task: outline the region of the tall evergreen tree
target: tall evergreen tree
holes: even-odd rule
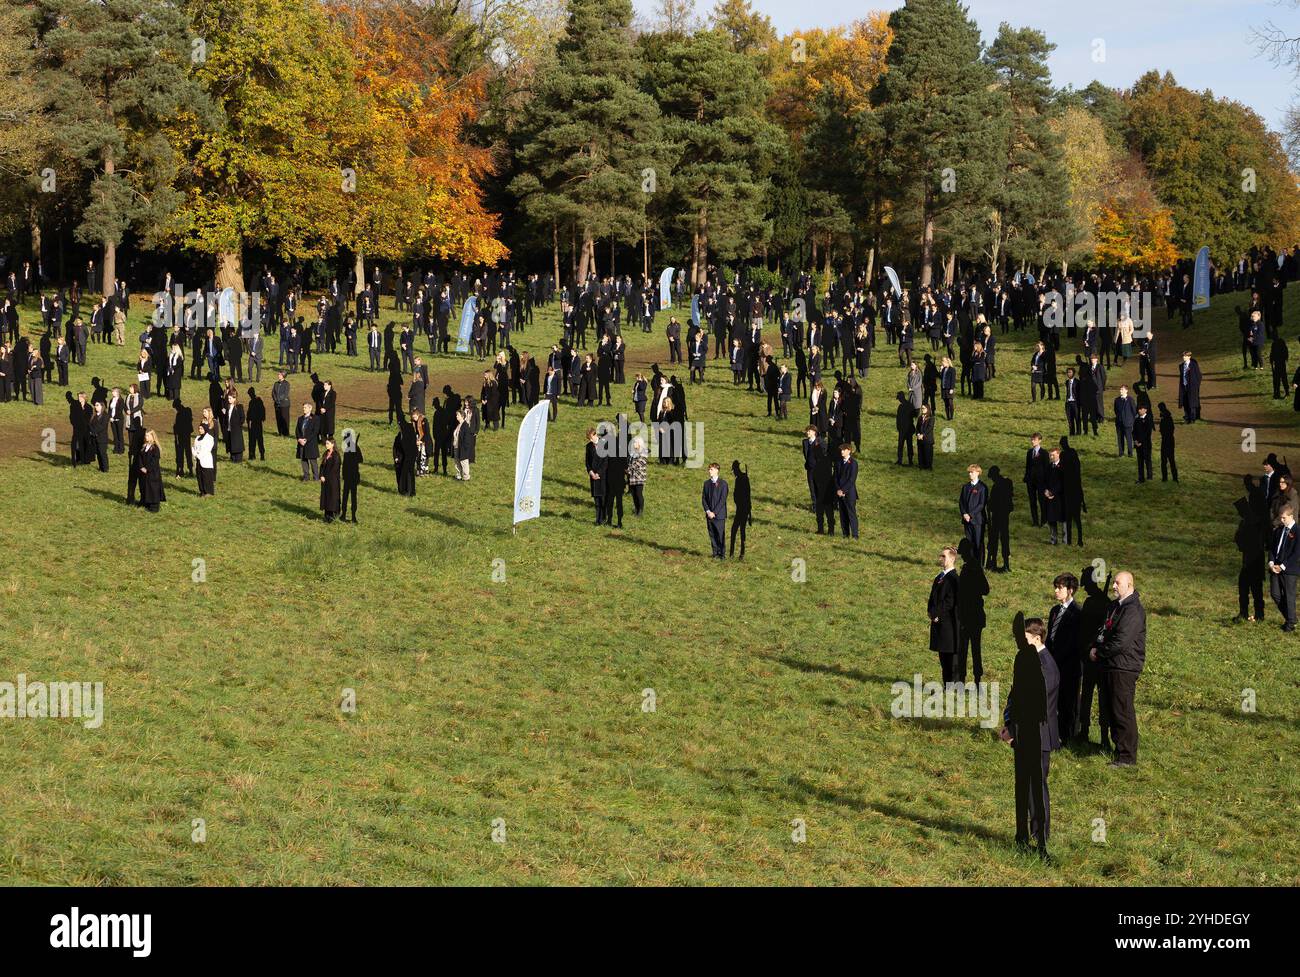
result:
[[[957,208],[985,201],[995,168],[993,162],[998,133],[993,122],[1005,113],[1004,97],[995,89],[991,69],[982,61],[980,32],[958,0],[909,0],[888,19],[894,35],[887,57],[887,68],[872,97],[879,107],[886,156],[882,174],[901,189],[898,205],[914,207],[920,214],[920,282],[925,286],[931,283],[936,232],[940,219]]]
[[[569,227],[582,238],[575,271],[580,280],[595,267],[595,241],[606,237],[627,242],[638,240],[645,229],[644,199],[666,190],[671,158],[661,136],[659,113],[655,100],[640,88],[645,69],[631,34],[631,0],[572,0],[568,25],[557,46],[557,57],[538,76],[527,121],[514,133],[519,174],[510,185],[530,221],[550,229],[557,274],[560,232]]]
[[[116,250],[128,229],[139,229],[149,243],[182,200],[174,185],[179,161],[165,135],[163,127],[181,111],[204,113],[207,104],[202,91],[190,75],[192,50],[186,14],[175,0],[36,0],[40,21],[49,27],[40,38],[41,83],[49,91],[53,105],[54,135],[62,150],[90,175],[89,200],[74,233],[78,239],[102,245],[101,277],[104,290],[110,289],[116,276]]]
[[[782,133],[763,116],[767,88],[751,57],[734,52],[726,35],[716,31],[703,31],[663,47],[658,58],[650,65],[649,84],[663,114],[665,131],[681,158],[674,174],[670,207],[689,235],[692,282],[704,280],[710,249],[722,258],[748,257],[760,248],[771,230],[766,222],[767,180],[782,141]]]

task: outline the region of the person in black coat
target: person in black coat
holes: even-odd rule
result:
[[[342,494],[340,504],[340,521],[348,521],[348,507],[351,502],[351,522],[355,525],[357,521],[356,514],[357,494],[360,483],[360,467],[364,459],[359,444],[359,438],[350,427],[343,432],[343,443],[341,467]]]
[[[109,424],[108,415],[102,402],[96,400],[88,425],[91,446],[101,472],[108,472]]]
[[[320,460],[320,500],[319,505],[324,514],[324,521],[331,524],[341,511],[341,461],[333,437],[325,439],[324,446],[325,450]]]
[[[1146,404],[1140,404],[1134,422],[1132,435],[1138,464],[1138,482],[1143,483],[1147,480],[1153,480],[1152,443],[1154,432],[1154,421]]]
[[[818,439],[818,447],[814,450],[813,459],[814,468],[812,473],[814,509],[817,520],[817,534],[834,535],[838,502],[836,477],[837,459],[822,439]]]
[[[608,460],[597,447],[598,436],[595,428],[589,428],[587,432],[587,443],[585,451],[585,466],[589,479],[589,487],[596,511],[595,525],[600,526],[606,522],[606,495],[605,478],[608,468]]]
[[[1059,692],[1059,671],[1045,644],[1046,627],[1040,618],[1025,620],[1023,613],[1017,613],[1013,623],[1013,634],[1018,650],[1013,667],[1013,685],[1007,699],[1001,737],[1013,747],[1015,755],[1016,799],[1016,846],[1028,850],[1030,835],[1035,838],[1040,859],[1049,860],[1047,845],[1050,833],[1050,805],[1048,782],[1051,751],[1060,747],[1057,711]]]
[[[1193,358],[1190,351],[1185,351],[1179,368],[1178,406],[1183,409],[1185,422],[1189,424],[1201,419],[1200,410],[1200,387],[1202,375],[1198,362]]]
[[[955,568],[957,553],[953,547],[944,547],[940,554],[940,572],[932,583],[927,605],[927,613],[930,624],[929,650],[938,653],[945,687],[955,681],[955,663],[959,640],[958,595],[959,591],[958,576]]]
[[[319,480],[319,444],[318,440],[319,420],[315,415],[311,403],[306,403],[296,425],[295,435],[297,444],[295,455],[301,462],[302,481]]]
[[[139,470],[141,490],[141,504],[149,511],[155,513],[160,510],[160,503],[166,500],[161,473],[160,454],[156,434],[152,429],[144,433],[143,445],[135,462]]]
[[[1065,534],[1067,546],[1071,543],[1071,532],[1073,528],[1077,537],[1077,545],[1083,547],[1083,540],[1081,516],[1087,509],[1082,482],[1081,464],[1078,452],[1070,446],[1067,436],[1061,436],[1059,458],[1062,477],[1062,517],[1065,524]]]
[[[728,483],[719,477],[720,469],[718,463],[711,463],[708,468],[709,476],[703,486],[701,497],[713,558],[726,559],[726,521],[727,517]]]
[[[255,387],[248,388],[249,403],[246,411],[249,439],[248,451],[250,460],[257,457],[265,461],[264,427],[266,416],[266,410],[264,402],[256,393]]]
[[[747,468],[742,472],[739,460],[733,460],[732,468],[734,481],[734,490],[733,494],[735,511],[730,537],[729,555],[734,557],[737,532],[740,536],[740,550],[739,559],[743,560],[746,546],[746,528],[752,521],[752,505],[751,486]]]
[[[194,429],[193,412],[178,398],[173,401],[174,415],[173,430],[177,477],[194,477],[194,471],[192,441]]]
[[[226,419],[226,439],[227,448],[230,459],[233,463],[241,463],[245,450],[245,412],[243,406],[238,402],[236,394],[232,391],[227,398]]]
[[[64,396],[69,406],[69,419],[71,427],[71,437],[70,442],[72,467],[76,467],[80,464],[89,464],[91,460],[90,443],[90,418],[92,411],[83,394],[78,394],[75,399],[71,392],[67,391]]]
[[[406,497],[416,497],[416,470],[418,455],[417,437],[414,425],[407,418],[399,406],[397,410],[398,431],[393,444],[394,469],[399,495]]]

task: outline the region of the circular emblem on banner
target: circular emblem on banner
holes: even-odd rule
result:
[[[518,507],[522,512],[531,512],[535,508],[536,500],[532,497],[524,497],[519,500]]]

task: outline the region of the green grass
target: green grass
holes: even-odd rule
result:
[[[937,455],[933,473],[893,467],[893,396],[902,375],[882,346],[867,384],[859,543],[813,536],[798,445],[801,404],[783,424],[764,418],[762,398],[736,391],[720,365],[688,396],[692,420],[704,421],[707,458],[748,463],[757,505],[745,563],[710,561],[698,499],[702,471],[651,466],[646,515],[618,532],[594,529],[581,460],[585,427],[613,412],[563,408],[549,436],[541,517],[510,532],[517,408],[506,433],[482,433],[472,483],[422,478],[414,501],[397,497],[388,457],[393,433],[370,412],[340,410],[339,425],[357,427],[366,456],[360,527],[319,522],[316,487],[301,484],[288,439],[270,438],[267,464],[220,465],[216,500],[199,501],[194,484],[169,478],[161,515],[125,508],[122,458],[107,477],[39,454],[38,428],[55,426],[66,457],[66,409],[60,388],[47,386],[47,406],[0,405],[0,425],[20,450],[0,459],[0,605],[4,619],[0,679],[104,681],[107,706],[100,730],[72,721],[0,720],[7,783],[0,797],[0,881],[57,884],[1293,884],[1300,883],[1297,641],[1267,624],[1236,624],[1235,478],[1294,437],[1294,414],[1269,400],[1265,374],[1241,374],[1228,296],[1190,334],[1206,374],[1230,373],[1220,390],[1250,395],[1204,405],[1254,412],[1261,454],[1241,455],[1237,423],[1179,428],[1182,484],[1136,486],[1133,460],[1113,458],[1113,432],[1079,440],[1089,502],[1084,549],[1051,548],[1029,524],[1019,474],[1031,430],[1055,440],[1065,427],[1059,404],[1025,404],[1025,333],[1004,344],[987,402],[958,401],[957,452]],[[1141,767],[1116,772],[1099,753],[1058,752],[1051,776],[1055,867],[1014,853],[1012,754],[974,720],[893,720],[890,683],[939,673],[928,647],[925,602],[937,547],[958,538],[957,493],[969,462],[1001,466],[1017,483],[1011,574],[990,576],[985,676],[1010,688],[1013,614],[1046,614],[1052,575],[1101,559],[1134,572],[1149,615],[1147,669],[1138,686]],[[382,403],[382,385],[339,357],[317,358],[347,404],[364,383]],[[132,352],[93,346],[86,372],[125,384]],[[477,395],[477,363],[432,358],[433,389],[450,380]],[[627,335],[636,363],[665,358],[661,316],[655,336]],[[549,312],[516,345],[544,352],[557,331]],[[1162,324],[1162,356],[1172,363],[1183,337]],[[1239,711],[1244,688],[1257,690],[1258,713]],[[356,690],[356,714],[339,710],[343,688]],[[807,560],[807,583],[792,582],[792,560]],[[185,399],[201,406],[207,389],[187,382]],[[191,582],[193,559],[206,560],[207,582]],[[806,843],[791,842],[792,820],[807,823]],[[206,820],[206,842],[190,840],[194,818]],[[656,712],[641,711],[645,688],[656,690]],[[1106,844],[1092,842],[1096,818],[1106,820]],[[492,582],[493,559],[505,560],[506,581]],[[491,840],[495,818],[506,822],[505,844]],[[629,410],[626,387],[615,389],[615,409]],[[1155,399],[1176,400],[1171,377]]]

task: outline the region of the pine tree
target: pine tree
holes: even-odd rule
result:
[[[681,159],[674,173],[670,208],[690,237],[690,260],[692,282],[704,280],[710,250],[722,258],[747,257],[760,249],[771,231],[765,221],[768,176],[781,147],[782,133],[763,117],[767,88],[751,58],[733,51],[727,38],[720,31],[704,31],[664,46],[650,68],[649,84],[663,114],[665,132]]]
[[[664,192],[672,159],[661,135],[659,112],[655,100],[640,88],[645,68],[631,35],[631,0],[572,0],[569,21],[553,62],[538,75],[527,120],[515,134],[517,175],[510,185],[529,220],[550,232],[557,269],[560,229],[571,228],[582,237],[576,272],[579,281],[595,268],[595,241],[607,237],[628,242],[639,240],[644,229],[646,197]]]
[[[207,104],[202,91],[189,74],[192,50],[186,14],[174,0],[37,0],[40,21],[49,27],[40,38],[41,84],[51,93],[54,136],[60,147],[89,177],[89,199],[74,233],[79,240],[99,243],[103,250],[101,269],[103,289],[109,291],[116,276],[116,249],[129,229],[141,230],[148,244],[182,200],[174,187],[179,159],[164,135],[164,125],[181,111],[204,112]]]
[[[881,168],[886,179],[912,193],[900,193],[898,204],[920,210],[920,279],[923,286],[931,283],[936,231],[940,220],[958,207],[969,207],[986,200],[993,175],[998,120],[1005,116],[1005,99],[993,86],[992,70],[981,59],[980,32],[958,0],[910,0],[888,20],[894,35],[887,57],[887,70],[876,89],[874,100],[879,107],[887,157]]]

